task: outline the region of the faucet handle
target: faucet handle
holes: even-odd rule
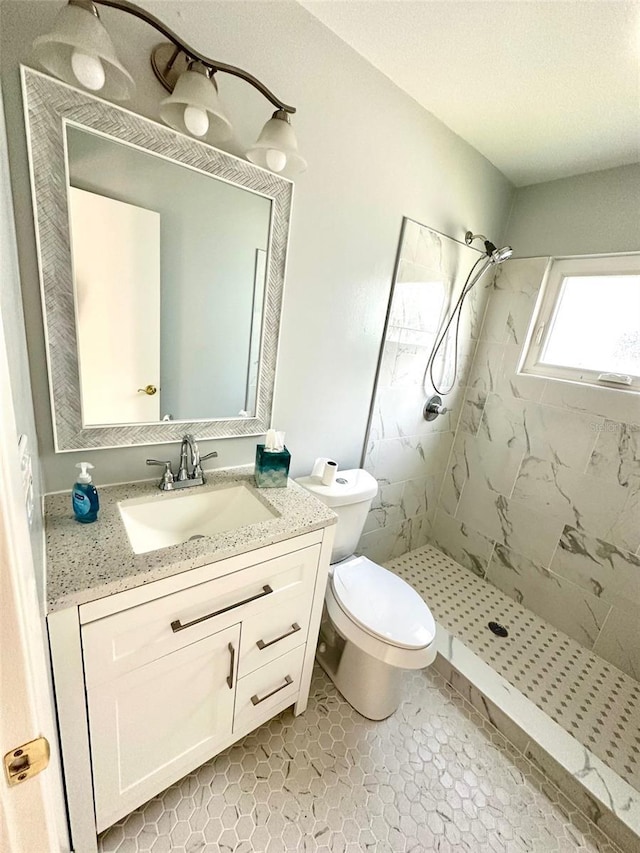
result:
[[[192,476],[194,478],[203,478],[203,471],[201,466],[201,462],[207,459],[217,457],[218,455],[217,451],[213,451],[203,456],[198,456],[198,460],[194,464]]]
[[[165,470],[162,477],[161,486],[174,482],[174,477],[172,469],[172,465],[171,461],[164,461],[152,459],[147,459],[146,462],[147,465],[154,465],[165,466]]]

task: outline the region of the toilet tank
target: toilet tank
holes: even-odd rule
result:
[[[330,562],[335,563],[353,554],[361,536],[372,501],[378,490],[378,484],[374,477],[362,469],[352,469],[345,471],[338,471],[334,483],[329,486],[323,486],[319,477],[308,476],[296,479],[297,483],[310,491],[332,509],[338,516],[336,534]]]

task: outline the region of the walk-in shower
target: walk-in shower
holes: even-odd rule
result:
[[[465,244],[469,246],[476,240],[483,240],[485,251],[471,267],[458,299],[436,342],[426,367],[425,376],[428,371],[430,382],[438,395],[447,395],[452,391],[456,383],[458,368],[458,352],[459,330],[462,307],[467,296],[488,270],[493,266],[498,265],[511,258],[513,251],[509,245],[499,249],[483,235],[466,231],[465,236]],[[440,388],[434,376],[434,364],[438,354],[446,342],[450,327],[455,320],[455,327],[453,361],[453,375],[448,388]]]

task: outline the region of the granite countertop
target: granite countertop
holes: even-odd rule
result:
[[[100,510],[97,521],[90,524],[77,523],[73,515],[69,493],[45,496],[45,523],[47,562],[47,611],[51,613],[123,591],[334,524],[337,519],[333,511],[307,491],[289,479],[287,488],[256,489],[253,476],[253,465],[237,468],[214,471],[206,473],[206,484],[181,493],[171,492],[164,495],[157,489],[157,481],[119,485],[99,488]],[[278,514],[275,518],[211,536],[207,536],[139,555],[133,552],[118,508],[119,501],[149,496],[176,500],[176,495],[200,493],[236,483],[248,485],[265,505]]]

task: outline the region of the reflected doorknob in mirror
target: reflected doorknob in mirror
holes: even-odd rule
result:
[[[157,386],[150,384],[145,387],[138,389],[138,393],[143,393],[147,395],[152,396],[157,393]]]

